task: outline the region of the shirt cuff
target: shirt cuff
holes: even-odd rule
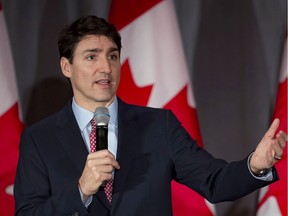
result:
[[[85,207],[88,208],[89,205],[91,204],[93,196],[89,195],[91,196],[88,196],[85,200],[83,197],[83,193],[81,191],[80,187],[78,186],[79,191],[81,199]]]
[[[259,177],[254,175],[251,169],[250,164],[250,160],[253,154],[253,151],[249,156],[247,162],[247,164],[249,171],[254,178],[264,181],[273,181],[274,177],[273,175],[272,168],[266,175]]]

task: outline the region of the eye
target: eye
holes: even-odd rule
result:
[[[85,58],[88,60],[92,60],[96,59],[96,56],[94,55],[90,55]]]
[[[119,58],[117,54],[112,54],[110,55],[109,55],[108,59],[113,60],[117,60]]]

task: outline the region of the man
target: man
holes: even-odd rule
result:
[[[277,180],[277,172],[273,166],[282,155],[286,137],[285,133],[281,132],[274,136],[280,120],[275,120],[253,153],[241,161],[230,163],[214,158],[204,150],[197,147],[196,143],[183,128],[171,111],[128,105],[115,95],[120,79],[120,62],[121,38],[114,26],[108,23],[103,19],[93,16],[86,16],[77,20],[61,32],[59,38],[60,63],[63,74],[70,80],[74,96],[64,109],[52,116],[26,129],[23,134],[20,147],[20,155],[15,184],[16,215],[95,215],[99,216],[108,215],[129,216],[150,215],[172,215],[170,182],[173,179],[193,189],[211,202],[217,202],[236,199]],[[90,145],[90,136],[93,141],[94,124],[92,120],[97,107],[107,107],[111,116],[109,124],[108,141],[108,150],[104,150],[93,152],[94,147]],[[100,185],[106,183],[105,189]]]

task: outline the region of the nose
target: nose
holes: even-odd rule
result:
[[[112,72],[111,68],[111,64],[109,60],[110,59],[104,58],[101,60],[100,72],[105,73],[107,74]]]

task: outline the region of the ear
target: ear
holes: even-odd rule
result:
[[[72,77],[71,76],[71,74],[70,65],[71,65],[68,59],[64,57],[61,57],[60,62],[61,69],[64,76],[68,78]]]

